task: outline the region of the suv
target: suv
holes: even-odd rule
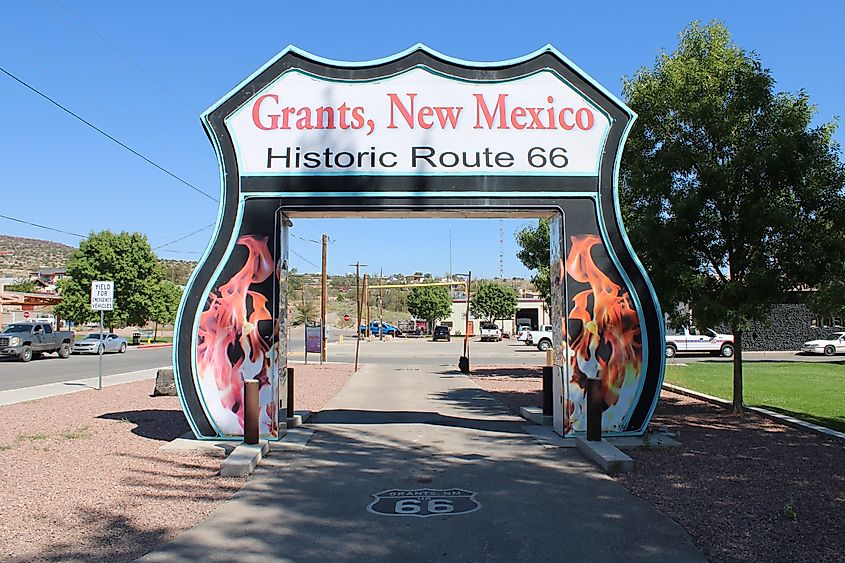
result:
[[[447,341],[447,343],[451,339],[449,327],[444,325],[440,325],[435,327],[433,332],[432,341],[443,340]]]
[[[683,327],[678,331],[667,331],[665,349],[665,356],[670,359],[680,352],[706,352],[728,358],[734,356],[734,349],[733,336],[718,333],[711,329],[700,331],[694,327]]]

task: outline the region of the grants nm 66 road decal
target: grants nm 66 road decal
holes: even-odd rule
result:
[[[454,488],[445,490],[425,489],[403,490],[393,489],[374,494],[375,501],[368,506],[368,510],[372,513],[389,516],[403,516],[424,517],[466,514],[477,510],[482,506],[475,498],[477,493],[461,489]]]

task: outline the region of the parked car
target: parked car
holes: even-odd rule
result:
[[[500,328],[496,324],[488,322],[482,322],[481,325],[480,341],[493,341],[497,342],[502,340],[502,332]]]
[[[516,336],[517,341],[523,342],[527,345],[530,345],[529,341],[528,341],[530,334],[531,327],[528,325],[521,325],[517,327]]]
[[[432,337],[432,341],[443,340],[448,342],[451,338],[450,331],[450,327],[443,325],[435,326]]]
[[[724,357],[732,357],[734,353],[733,336],[719,333],[711,329],[700,331],[694,327],[683,327],[678,331],[672,331],[666,336],[665,355],[669,359],[681,352],[706,352],[712,355],[720,355]]]
[[[388,322],[384,322],[383,335],[398,336],[402,334],[402,331],[397,327]],[[370,323],[370,334],[378,336],[380,328],[378,320],[375,320]],[[360,331],[363,335],[366,331],[366,325],[360,325]]]
[[[823,338],[806,342],[801,347],[801,352],[811,354],[823,354],[827,356],[832,356],[837,353],[841,353],[845,352],[845,332],[835,332]]]
[[[100,354],[100,333],[89,333],[86,337],[75,342],[73,346],[73,353],[78,354],[85,353]],[[103,353],[115,352],[118,353],[125,353],[127,348],[127,342],[126,338],[118,336],[115,334],[103,334],[102,339]]]
[[[540,331],[531,331],[529,337],[540,351],[545,351],[552,348],[552,334],[551,325],[544,325]]]
[[[50,323],[38,323],[25,322],[11,324],[5,327],[0,335],[0,355],[9,356],[17,356],[20,361],[27,362],[38,357],[43,353],[50,353],[55,352],[62,358],[69,357],[74,341],[74,333],[67,331],[54,331]]]
[[[552,336],[552,325],[542,325],[539,330],[534,331],[530,331],[526,337],[525,342],[528,345],[533,345],[544,351],[551,348]],[[549,341],[543,345],[547,347],[540,348],[539,343],[544,339]]]

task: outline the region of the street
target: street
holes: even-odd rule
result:
[[[430,367],[455,367],[463,351],[463,337],[453,336],[450,342],[433,342],[425,338],[398,338],[381,341],[376,337],[362,340],[359,351],[359,365],[394,365],[410,361]],[[16,358],[0,358],[0,391],[30,387],[97,376],[98,370],[98,359],[96,355],[73,355],[65,361],[52,353],[26,363],[19,362]],[[470,366],[488,365],[543,366],[547,355],[533,346],[527,346],[511,338],[498,342],[484,342],[470,340]],[[171,365],[172,347],[141,349],[131,348],[124,354],[107,354],[103,356],[103,376],[167,366]],[[832,357],[799,355],[794,352],[743,352],[743,361],[844,362],[845,358],[842,354]],[[356,341],[353,331],[344,334],[342,345],[338,339],[329,341],[327,348],[328,362],[354,364]],[[297,326],[291,333],[288,348],[288,360],[293,364],[305,362],[303,329]],[[681,355],[667,360],[667,365],[701,362],[731,363],[733,358],[723,358],[706,355]],[[307,363],[319,363],[319,354],[308,353]],[[333,330],[333,336],[337,335],[341,331]]]
[[[0,391],[30,387],[52,383],[56,383],[98,376],[98,356],[73,354],[69,359],[62,359],[54,354],[48,354],[24,364],[15,358],[0,358]],[[124,354],[104,354],[103,359],[103,376],[161,367],[171,365],[172,348],[168,347],[140,349],[131,348]]]

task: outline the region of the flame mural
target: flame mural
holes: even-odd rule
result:
[[[566,340],[569,347],[570,377],[564,412],[564,429],[566,433],[586,430],[586,389],[588,377],[601,376],[604,412],[602,419],[602,431],[620,430],[624,419],[638,398],[638,386],[642,365],[642,343],[638,314],[632,306],[629,294],[598,267],[592,255],[592,249],[602,241],[595,235],[571,236],[571,248],[565,264],[567,274],[576,282],[589,285],[589,289],[578,292],[572,299],[569,320],[580,322],[580,329],[567,331]]]
[[[261,435],[278,436],[278,427],[276,414],[277,402],[270,375],[272,361],[270,344],[261,336],[258,326],[261,321],[273,321],[266,295],[250,289],[252,285],[266,282],[275,272],[274,262],[268,247],[268,238],[249,235],[238,238],[237,244],[246,247],[248,254],[245,264],[228,282],[209,293],[206,306],[200,316],[197,334],[196,360],[199,383],[210,416],[222,435],[238,436],[243,434],[243,380],[255,379],[260,382],[259,400],[261,408],[260,431]]]

